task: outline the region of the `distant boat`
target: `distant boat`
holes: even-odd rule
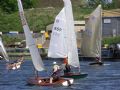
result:
[[[6,61],[7,63],[6,67],[8,70],[12,70],[19,69],[21,66],[23,59],[23,57],[22,57],[15,62],[11,63],[9,59],[9,57],[3,44],[1,37],[0,38],[0,50],[2,53],[3,57]]]
[[[101,59],[101,48],[102,32],[102,14],[101,16],[102,12],[101,5],[99,5],[90,15],[87,22],[85,26],[85,31],[83,33],[81,51],[82,55],[86,57],[93,57],[97,60],[94,62],[89,64],[92,65],[102,65],[103,63]]]
[[[2,41],[2,38],[0,36],[0,51],[5,59],[7,63],[8,61],[9,63],[9,58],[5,48]]]
[[[80,65],[78,57],[78,54],[76,41],[76,37],[74,29],[74,23],[72,9],[71,1],[69,0],[63,0],[64,2],[64,7],[56,17],[53,27],[51,36],[50,43],[48,51],[48,57],[57,58],[64,58],[68,57],[68,64],[74,67],[78,68],[78,72],[73,73],[73,72],[70,73],[66,75],[65,74],[61,77],[71,78],[75,78],[73,79],[85,77],[88,75],[86,74],[82,74],[80,71]]]
[[[70,82],[71,85],[73,83],[73,79],[69,79],[61,78],[59,80],[55,81],[53,81],[53,83],[48,82],[50,81],[50,77],[42,77],[38,76],[38,71],[42,71],[45,70],[44,63],[43,65],[42,59],[39,52],[36,43],[35,45],[35,41],[30,32],[30,30],[25,17],[24,14],[23,7],[21,1],[22,0],[16,0],[18,1],[18,5],[20,17],[21,19],[24,32],[25,33],[26,41],[28,48],[29,48],[32,59],[33,64],[35,68],[35,72],[36,72],[34,77],[28,79],[27,83],[30,85],[46,86],[60,85],[67,86],[68,86]]]

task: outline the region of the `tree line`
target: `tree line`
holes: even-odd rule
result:
[[[0,9],[4,12],[11,13],[17,11],[18,11],[17,0],[0,0]],[[34,7],[37,0],[22,0],[23,5],[25,9],[31,8]]]
[[[105,2],[108,1],[110,0],[108,0],[71,0],[74,6],[77,5],[75,6],[86,7],[93,8],[97,7],[98,4],[102,4],[102,7],[105,9],[111,9],[120,8],[120,0],[111,0],[110,1],[113,1],[110,3]],[[46,6],[51,7],[49,6],[53,7],[58,6],[58,7],[63,5],[63,1],[61,0],[22,0],[22,2],[25,10],[26,9],[34,7],[48,7]],[[5,12],[10,13],[14,12],[18,10],[17,8],[18,8],[17,4],[17,0],[0,0],[0,9]]]

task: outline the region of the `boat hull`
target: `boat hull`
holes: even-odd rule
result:
[[[33,78],[29,78],[27,81],[28,85],[32,85],[43,86],[60,86],[58,85],[67,86],[71,86],[69,85],[73,84],[74,80],[70,78],[58,78],[60,79],[56,81],[52,80],[54,81],[51,83],[50,82],[50,78],[48,77],[43,77],[45,78],[41,77],[43,78],[39,77],[31,77]]]
[[[91,65],[101,65],[99,66],[103,65],[103,62],[95,62],[93,63],[88,64]]]
[[[81,73],[71,73],[67,74],[60,77],[69,78],[78,79],[87,77],[88,74],[84,73],[79,74]]]
[[[20,68],[22,63],[23,62],[18,62],[16,63],[11,63],[7,64],[7,69],[10,70],[15,70]]]

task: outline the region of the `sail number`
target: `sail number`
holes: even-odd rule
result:
[[[59,32],[63,30],[59,27],[54,27],[54,30],[59,31]]]
[[[86,31],[86,35],[90,37],[92,36],[92,30],[88,29],[84,30]]]

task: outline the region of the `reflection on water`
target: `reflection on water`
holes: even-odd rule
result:
[[[120,90],[120,62],[105,62],[105,65],[103,66],[91,66],[87,65],[90,63],[87,61],[81,61],[81,71],[84,72],[88,73],[88,77],[87,78],[75,80],[75,84],[69,87],[65,87],[59,86],[60,87],[55,86],[53,87],[51,86],[47,87],[31,86],[27,86],[26,83],[27,78],[30,78],[28,77],[33,76],[33,68],[32,61],[30,60],[26,60],[23,64],[21,68],[21,69],[14,71],[9,71],[5,70],[5,63],[4,61],[0,61],[0,90],[49,90],[47,89],[52,90]],[[51,66],[53,61],[51,61],[45,60],[44,62],[46,67],[46,71],[39,73],[43,76],[47,76],[51,74],[50,69],[51,71]],[[58,63],[60,64],[61,62],[59,61]]]

